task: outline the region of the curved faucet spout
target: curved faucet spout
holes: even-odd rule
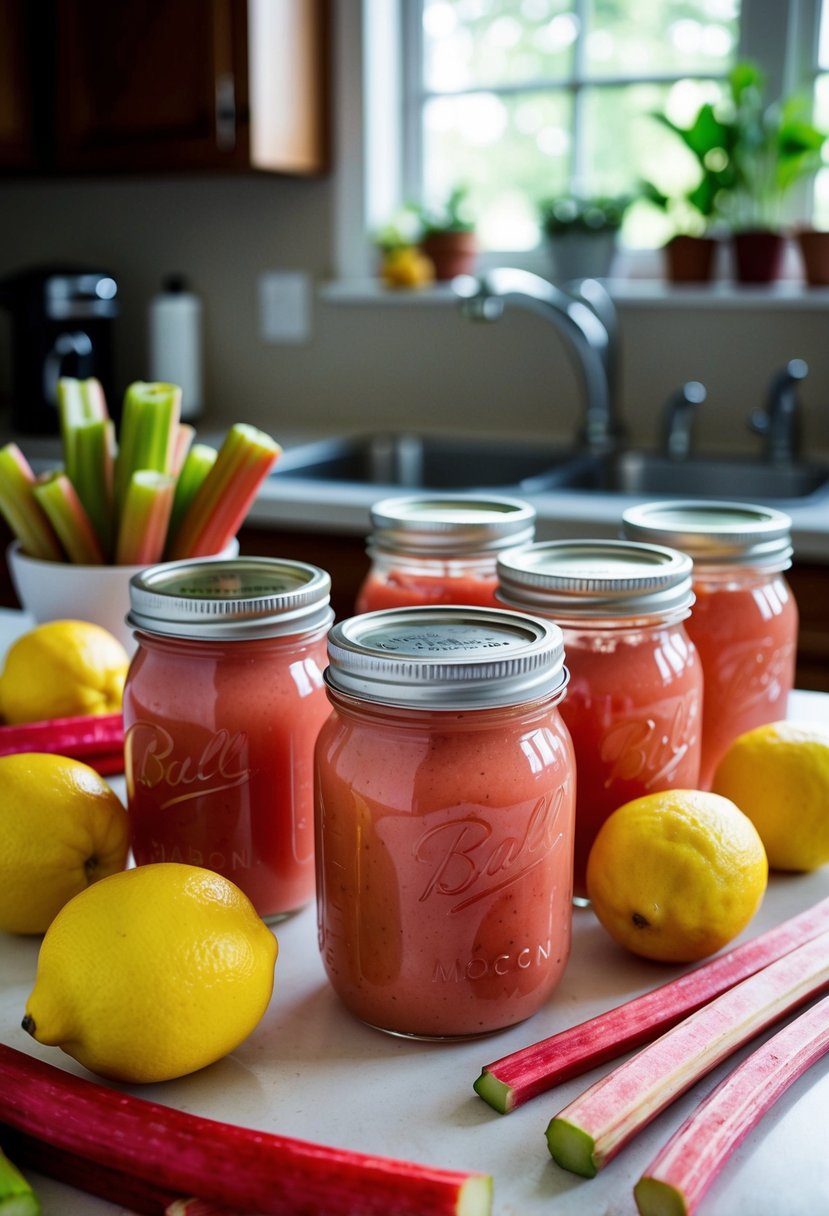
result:
[[[590,292],[584,290],[586,281],[582,284],[578,295],[571,294],[533,273],[521,269],[504,267],[491,270],[480,278],[461,276],[452,281],[463,314],[475,320],[496,320],[502,315],[506,304],[514,304],[537,312],[553,323],[567,341],[578,362],[585,395],[585,417],[580,438],[591,451],[607,451],[615,446],[622,431],[617,415],[612,371],[615,360],[613,336],[604,320],[590,305]]]

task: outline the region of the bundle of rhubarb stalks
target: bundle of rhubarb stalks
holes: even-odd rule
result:
[[[478,1094],[502,1115],[558,1084],[637,1047],[638,1051],[579,1095],[548,1122],[546,1134],[549,1151],[557,1165],[588,1178],[593,1177],[665,1108],[744,1044],[829,989],[829,898],[674,980],[620,1006],[486,1066],[473,1086]],[[640,1216],[693,1216],[732,1152],[794,1082],[829,1050],[829,997],[824,995],[748,1056],[706,1096],[647,1166],[633,1191]]]
[[[218,449],[196,441],[195,429],[180,419],[181,388],[173,384],[135,381],[126,391],[118,436],[99,380],[63,378],[58,383],[58,408],[64,463],[37,476],[16,443],[0,447],[0,511],[28,557],[90,565],[146,565],[154,562],[216,555],[229,544],[245,517],[261,485],[281,452],[278,442],[249,424],[234,424]]]

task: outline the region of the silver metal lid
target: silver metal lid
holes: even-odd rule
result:
[[[498,598],[510,606],[564,619],[639,617],[687,612],[693,602],[691,579],[692,563],[688,556],[670,548],[633,542],[595,539],[538,543],[509,551],[498,558],[497,569],[499,581]]]
[[[310,631],[330,624],[334,616],[329,604],[331,580],[326,572],[314,566],[296,561],[258,557],[238,557],[230,559],[209,558],[157,564],[131,577],[129,590],[131,609],[126,621],[134,628],[152,634],[192,639],[228,640],[261,638]]]
[[[536,515],[535,507],[521,500],[508,497],[448,494],[444,495],[411,495],[383,499],[371,507],[372,534],[370,538],[371,547],[425,556],[463,555],[496,550],[533,540]]]
[[[771,571],[787,569],[792,563],[791,517],[782,511],[762,506],[725,501],[683,500],[646,503],[629,508],[623,514],[623,534],[632,539],[670,545],[690,555],[697,566],[716,565],[752,565]]]
[[[562,634],[557,625],[510,611],[459,606],[419,607],[370,612],[338,623],[330,631],[328,641],[329,664],[324,677],[332,689],[349,696],[382,704],[423,709],[449,710],[505,707],[546,698],[564,690],[567,681]]]

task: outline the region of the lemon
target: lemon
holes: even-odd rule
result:
[[[93,769],[77,760],[53,754],[21,753],[0,757],[0,930],[24,934],[43,933],[64,903],[96,881],[125,867],[128,853],[128,814],[113,790]]]
[[[431,283],[435,276],[434,264],[421,250],[414,246],[404,246],[386,252],[383,258],[381,268],[381,276],[385,284],[390,287],[416,287]]]
[[[712,788],[734,801],[753,822],[763,841],[771,869],[808,872],[829,862],[829,735],[783,722],[777,722],[752,729],[736,739],[722,759],[715,773]]]
[[[278,944],[244,892],[213,870],[165,861],[129,869],[98,882],[67,903],[53,921],[42,942],[34,987],[27,1004],[23,1025],[40,1043],[59,1046],[95,1074],[126,1083],[155,1082],[179,1077],[210,1064],[235,1049],[253,1030],[269,1006]]]
[[[61,620],[41,624],[16,639],[7,651],[0,689],[0,713],[7,723],[16,724],[44,719],[106,714],[120,711],[129,658],[122,644],[108,631],[93,623],[73,620]]]
[[[604,822],[592,846],[587,866],[587,891],[597,917],[616,941],[638,955],[661,961],[688,962],[705,958],[729,942],[749,923],[760,905],[767,886],[768,866],[761,838],[750,820],[729,800],[716,794],[692,790],[670,790],[644,796],[622,805]]]

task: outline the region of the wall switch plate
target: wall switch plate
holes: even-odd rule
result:
[[[303,272],[267,272],[260,275],[258,282],[260,335],[263,341],[271,343],[300,344],[308,342],[311,336],[311,299],[310,276]]]

